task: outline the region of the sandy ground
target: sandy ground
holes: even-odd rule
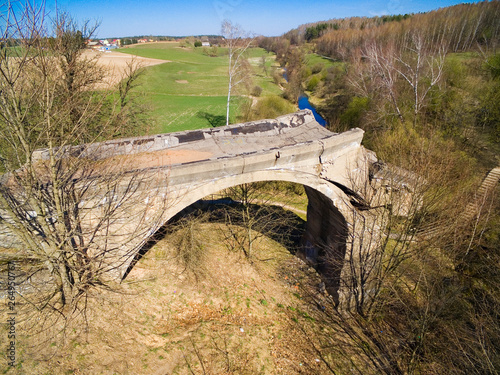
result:
[[[172,61],[140,57],[118,52],[100,52],[91,50],[87,50],[85,53],[85,57],[90,58],[98,58],[98,64],[106,69],[108,72],[107,76],[105,80],[107,85],[111,86],[116,84],[124,77],[128,64],[133,63],[141,67],[146,67],[165,63]]]

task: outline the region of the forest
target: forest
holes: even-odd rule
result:
[[[344,354],[334,367],[342,373],[351,365],[360,373],[498,374],[500,366],[499,304],[500,276],[498,265],[500,258],[498,184],[494,184],[487,195],[479,187],[484,176],[499,164],[500,138],[500,2],[462,4],[425,13],[366,18],[358,17],[328,20],[301,26],[277,38],[260,38],[260,46],[274,53],[289,77],[283,95],[292,101],[305,94],[328,122],[329,129],[338,132],[354,127],[365,129],[364,146],[375,151],[381,161],[412,171],[423,179],[418,190],[423,202],[418,212],[405,218],[393,217],[387,221],[398,235],[388,236],[380,249],[380,259],[372,261],[380,267],[375,275],[367,275],[374,270],[355,270],[345,284],[354,300],[344,306],[344,313],[332,314],[332,322],[349,337],[349,348],[329,340],[333,352]],[[439,235],[424,236],[425,240],[399,236],[403,233],[425,232],[431,229]],[[361,228],[365,235],[375,228]],[[370,291],[364,290],[364,284],[370,285]]]

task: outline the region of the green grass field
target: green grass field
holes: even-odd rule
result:
[[[318,63],[320,63],[324,64],[325,68],[328,68],[337,64],[339,63],[329,58],[326,58],[315,53],[310,53],[305,56],[305,61],[307,65],[307,66],[311,67]]]
[[[166,42],[162,43],[147,44],[121,49],[120,52],[151,58],[167,60],[172,61],[147,68],[141,80],[139,88],[153,105],[152,117],[155,122],[154,129],[161,133],[210,127],[209,120],[199,114],[208,114],[214,116],[225,116],[226,112],[228,76],[227,71],[228,60],[227,50],[219,48],[217,57],[211,57],[204,54],[203,48],[181,48],[179,43]],[[261,48],[253,48],[248,51],[248,57],[254,70],[253,85],[260,85],[263,89],[262,95],[280,94],[280,90],[260,66],[261,56],[265,54],[267,62],[266,66],[270,66],[274,61],[271,55]],[[234,96],[232,100],[230,117],[232,123],[239,121],[239,104],[248,98]]]

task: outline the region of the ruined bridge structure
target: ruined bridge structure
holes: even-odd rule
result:
[[[366,186],[370,177],[370,165],[376,161],[374,154],[361,146],[364,131],[355,128],[342,133],[333,133],[318,124],[310,111],[306,110],[272,119],[214,128],[123,139],[72,147],[67,153],[96,161],[97,165],[92,173],[82,174],[77,185],[90,185],[77,203],[81,212],[82,232],[94,233],[95,251],[108,247],[106,258],[113,277],[121,280],[130,270],[142,246],[170,219],[185,208],[203,198],[227,188],[245,183],[276,180],[304,184],[308,198],[307,219],[305,242],[308,253],[326,254],[338,260],[326,267],[330,288],[337,289],[349,234],[350,213],[354,210],[352,203],[357,202],[356,186]],[[94,227],[101,217],[112,211],[116,217],[108,219],[106,226],[96,231]],[[37,150],[32,158],[42,163],[49,158],[47,150]],[[113,178],[104,178],[107,174]]]

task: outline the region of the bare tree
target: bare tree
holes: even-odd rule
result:
[[[429,92],[434,86],[438,84],[442,76],[446,49],[442,43],[434,54],[428,42],[426,43],[422,34],[415,32],[408,35],[409,40],[407,43],[407,53],[402,52],[400,56],[396,58],[398,63],[395,68],[397,72],[411,88],[413,100],[413,124],[415,127],[418,116],[425,104],[426,98]],[[408,58],[404,57],[409,54]]]
[[[390,103],[401,123],[405,122],[405,101],[409,101],[412,107],[411,114],[412,122],[415,127],[419,116],[426,104],[429,93],[441,80],[443,71],[445,54],[446,52],[444,42],[437,47],[432,47],[429,41],[425,40],[422,34],[415,32],[409,32],[405,34],[403,46],[399,47],[395,42],[382,44],[374,41],[367,44],[363,49],[362,56],[367,62],[366,66],[358,61],[354,68],[358,73],[351,76],[350,83],[362,95],[370,97],[378,97],[384,102]]]
[[[266,55],[263,55],[261,56],[260,65],[263,71],[266,76],[268,75],[268,71]]]
[[[383,48],[373,43],[366,46],[363,56],[365,58],[369,61],[369,67],[368,71],[369,75],[376,83],[369,88],[382,90],[382,95],[387,96],[397,115],[400,121],[404,123],[404,118],[398,100],[398,93],[396,85],[397,79],[397,74],[395,68],[394,44]],[[366,73],[366,70],[362,67],[363,72]],[[365,85],[362,86],[366,89]]]
[[[289,48],[286,53],[287,63],[286,68],[287,82],[285,90],[285,97],[292,102],[296,103],[303,90],[303,83],[305,79],[304,73],[305,61],[304,59],[305,55],[303,50],[299,48]]]
[[[224,221],[225,225],[221,228],[227,244],[230,250],[239,250],[243,252],[247,258],[254,258],[255,243],[262,237],[269,237],[279,242],[288,247],[293,246],[292,229],[297,226],[295,214],[287,215],[283,208],[276,207],[277,202],[272,201],[271,185],[266,185],[266,183],[249,183],[230,188],[223,192],[223,196],[231,199],[233,203],[224,205],[223,211]],[[288,207],[285,203],[279,203],[283,207]]]
[[[229,59],[228,66],[228,78],[229,76],[226,115],[226,125],[229,125],[229,119],[230,101],[233,89],[238,85],[244,83],[249,84],[252,69],[246,57],[247,50],[251,45],[254,39],[247,33],[243,31],[239,25],[234,25],[226,19],[222,24],[221,32],[225,39],[228,50]]]
[[[35,311],[44,311],[65,318],[82,311],[89,293],[96,288],[113,286],[113,280],[119,280],[122,268],[159,223],[165,195],[159,183],[167,177],[162,173],[151,173],[146,170],[131,173],[127,171],[130,159],[122,155],[104,161],[100,144],[85,143],[109,138],[124,125],[121,115],[126,92],[120,90],[119,100],[112,89],[96,89],[103,76],[95,60],[86,58],[83,53],[87,39],[95,29],[84,26],[81,32],[67,14],[55,20],[55,34],[47,34],[45,27],[45,9],[26,2],[22,8],[11,4],[4,10],[0,52],[0,158],[1,162],[0,191],[0,225],[16,237],[16,242],[7,255],[9,259],[19,261],[27,286],[35,289],[23,296],[27,305],[35,307]],[[131,69],[128,80],[134,79],[135,70]]]
[[[342,308],[347,311],[355,311],[359,316],[364,317],[369,316],[375,305],[379,301],[379,297],[389,278],[394,282],[399,276],[401,264],[411,257],[412,243],[416,234],[416,219],[422,208],[423,197],[428,188],[426,181],[421,177],[398,168],[386,166],[374,174],[372,181],[353,181],[357,197],[350,197],[350,204],[354,207],[349,214],[351,223],[346,252],[346,265],[343,272],[342,283],[344,290],[344,298],[341,302]]]
[[[498,251],[478,249],[485,245],[482,231],[487,230],[494,201],[484,188],[479,189],[479,201],[465,205],[473,196],[461,182],[470,178],[467,164],[457,160],[452,147],[439,142],[438,136],[430,142],[425,139],[406,141],[401,137],[381,153],[402,167],[376,164],[371,174],[371,183],[350,179],[356,193],[351,192],[346,203],[352,204],[352,210],[346,214],[350,223],[342,275],[340,305],[325,310],[327,322],[339,336],[331,339],[325,336],[325,353],[335,353],[336,358],[344,358],[338,365],[356,369],[357,373],[382,373],[389,374],[442,372],[465,373],[492,373],[498,360],[496,352],[497,325],[488,310],[498,305],[498,298],[492,297],[498,288],[497,272],[491,266],[498,258]],[[498,170],[493,170],[482,186],[491,186],[498,181]],[[327,258],[333,265],[337,260]],[[489,254],[479,261],[483,253]]]

